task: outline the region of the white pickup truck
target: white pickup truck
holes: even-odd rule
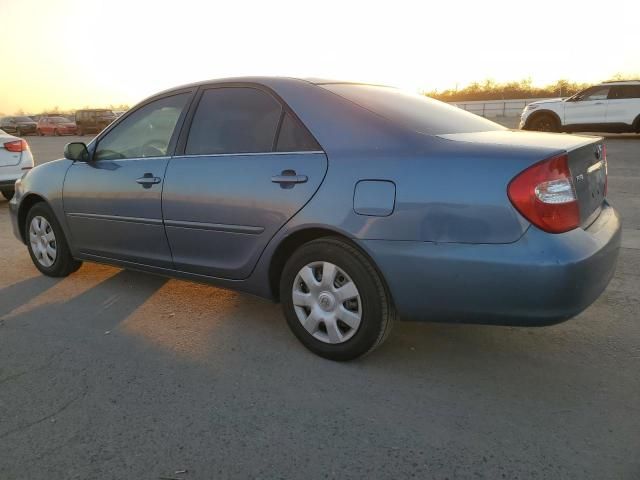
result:
[[[586,89],[568,98],[561,98],[534,102],[527,105],[522,113],[519,129],[558,132],[592,131],[603,132],[633,132],[640,133],[640,80],[607,82]]]

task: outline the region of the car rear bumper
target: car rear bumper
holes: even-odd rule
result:
[[[401,318],[415,320],[531,326],[553,324],[573,317],[593,303],[607,286],[614,273],[621,240],[621,223],[616,210],[606,204],[597,220],[588,229],[577,229],[561,234],[549,234],[531,226],[518,242],[507,244],[465,244],[369,240],[362,243],[384,275]]]

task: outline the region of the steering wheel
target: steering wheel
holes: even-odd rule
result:
[[[166,155],[166,150],[167,146],[166,143],[160,140],[155,139],[149,141],[144,144],[141,150],[141,157],[153,157],[162,156]]]

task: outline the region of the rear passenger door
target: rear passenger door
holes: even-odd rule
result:
[[[622,124],[632,125],[634,121],[640,114],[640,85],[632,85],[617,85],[611,86],[608,98],[607,123]]]
[[[162,204],[165,226],[175,268],[182,271],[221,278],[240,279],[248,277],[269,240],[313,196],[323,179],[327,168],[327,158],[314,138],[291,111],[268,90],[259,86],[234,86],[204,87],[199,93],[196,106],[187,121],[175,157],[170,160],[166,173]]]

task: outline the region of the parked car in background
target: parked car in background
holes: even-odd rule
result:
[[[116,116],[112,110],[106,109],[85,109],[76,111],[75,116],[75,122],[77,126],[78,134],[82,136],[88,133],[98,133],[116,119]]]
[[[45,115],[40,117],[37,123],[37,132],[39,136],[43,136],[50,135],[54,136],[69,135],[75,135],[77,131],[76,124],[68,118],[57,115],[52,116],[48,115]]]
[[[387,87],[330,81],[256,77],[211,81],[183,86],[151,97],[130,110],[87,145],[77,142],[67,145],[63,159],[38,166],[17,183],[10,209],[14,233],[27,247],[35,266],[46,276],[66,276],[78,269],[84,259],[220,285],[281,301],[289,328],[308,349],[334,360],[354,359],[382,344],[396,318],[419,320],[535,326],[561,322],[581,312],[601,294],[613,276],[621,239],[620,217],[606,200],[607,172],[603,138],[513,131],[447,104]]]
[[[591,87],[565,99],[542,100],[528,104],[523,111],[520,123],[520,129],[553,132],[595,131],[620,133],[629,132],[640,133],[640,80],[628,81],[605,82],[599,85]]]
[[[7,116],[0,119],[0,129],[7,133],[22,136],[29,134],[36,134],[36,122],[31,118],[27,116]]]
[[[114,111],[114,114],[116,117],[117,118],[121,116],[125,113],[127,112],[125,111],[120,110],[118,111]]]
[[[25,171],[33,168],[34,164],[32,155],[26,140],[17,137],[0,130],[0,191],[6,199],[11,199],[14,194],[14,185],[17,179],[21,177]]]

